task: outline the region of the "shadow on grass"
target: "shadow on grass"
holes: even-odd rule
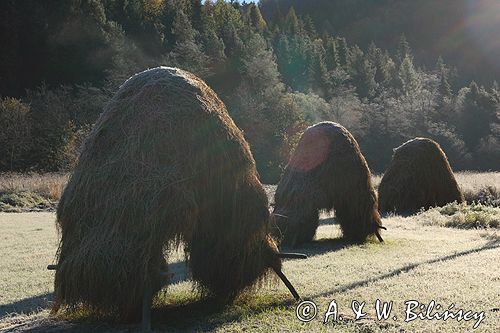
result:
[[[320,255],[337,251],[353,246],[358,245],[349,242],[341,238],[334,238],[332,239],[320,239],[305,243],[297,247],[293,248],[285,247],[281,248],[281,252],[294,252],[306,254],[309,257]]]
[[[23,313],[28,314],[39,311],[43,309],[48,307],[49,303],[53,300],[53,293],[47,293],[40,295],[24,299],[4,305],[0,305],[0,320],[8,316],[13,313]]]
[[[152,329],[161,331],[165,330],[183,332],[187,331],[206,332],[212,331],[225,324],[240,320],[249,315],[254,315],[277,308],[285,309],[294,305],[295,301],[285,296],[279,298],[274,295],[252,295],[248,294],[230,305],[222,305],[209,298],[190,300],[183,304],[162,305],[152,310]],[[140,323],[133,325],[114,324],[105,320],[100,321],[90,318],[77,321],[68,321],[50,317],[37,319],[25,323],[14,325],[5,331],[7,333],[28,332],[32,333],[49,332],[136,332],[140,332]]]
[[[233,304],[222,304],[210,298],[203,298],[195,292],[183,294],[171,293],[167,292],[163,295],[159,293],[157,302],[152,311],[152,330],[185,331],[205,332],[214,330],[218,327],[232,321],[237,321],[246,316],[253,315],[276,308],[287,308],[296,303],[289,295],[262,294],[254,294],[250,291],[236,299]],[[52,298],[52,294],[46,294],[16,302],[2,307],[2,314],[8,315],[4,318],[9,322],[8,314],[14,312],[19,313],[34,314],[28,318],[18,317],[12,317],[11,323],[8,328],[4,328],[6,333],[29,332],[33,333],[46,332],[130,332],[140,331],[140,323],[134,324],[124,324],[114,323],[112,318],[98,318],[81,314],[72,315],[62,314],[55,317],[47,317],[45,313],[37,315],[36,312],[47,309]],[[177,282],[186,280],[186,265],[183,261],[170,264],[169,271],[179,273],[174,280]]]
[[[342,238],[324,238],[315,240],[305,243],[294,248],[284,246],[279,249],[283,252],[294,252],[306,254],[309,257],[320,255],[337,251],[348,248],[352,246],[359,246],[359,243],[351,242]],[[319,220],[319,226],[335,225],[339,225],[334,217],[329,218],[324,218]],[[375,240],[376,244],[379,242]]]
[[[406,273],[420,266],[424,265],[437,263],[455,259],[459,257],[498,248],[500,248],[500,241],[496,239],[493,239],[481,247],[455,253],[450,255],[416,263],[410,264],[381,275],[356,282],[324,292],[308,296],[308,297],[312,299],[320,297],[325,297],[334,294],[346,292],[356,288],[365,286],[371,283],[390,278],[402,273]]]
[[[2,331],[4,333],[16,333],[25,332],[34,333],[57,332],[76,333],[99,332],[136,332],[138,326],[118,327],[114,327],[108,324],[104,323],[90,322],[86,323],[63,321],[52,318],[40,318],[23,323],[14,325]]]
[[[28,314],[40,311],[47,308],[53,300],[53,293],[46,293],[44,294],[24,299],[0,306],[0,319],[7,317],[13,313],[21,314],[20,313]],[[168,264],[169,273],[173,273],[170,283],[173,284],[188,280],[188,270],[186,261],[180,261]]]
[[[339,223],[337,222],[335,217],[332,217],[328,218],[324,218],[319,220],[319,224],[320,226],[329,225],[339,225]]]
[[[220,326],[227,323],[238,321],[249,315],[253,316],[263,312],[278,308],[284,309],[293,306],[296,301],[286,296],[279,298],[275,295],[253,295],[247,294],[233,304],[229,305],[222,305],[209,298],[198,300],[184,304],[169,305],[154,309],[152,315],[152,323],[153,329],[164,329],[184,331],[209,332],[214,330]]]

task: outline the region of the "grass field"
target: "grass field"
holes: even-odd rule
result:
[[[255,292],[244,295],[232,305],[219,309],[197,297],[187,276],[181,250],[172,254],[169,261],[176,272],[175,283],[157,297],[153,314],[153,327],[154,331],[283,332],[471,332],[477,320],[417,320],[405,322],[405,301],[414,300],[426,305],[433,300],[441,305],[441,313],[453,304],[452,312],[461,309],[485,314],[476,332],[498,332],[500,320],[500,235],[498,227],[500,208],[486,207],[481,208],[459,207],[451,205],[445,208],[436,208],[411,217],[387,216],[382,221],[388,229],[384,234],[385,243],[371,242],[364,245],[347,245],[339,239],[339,230],[332,217],[324,214],[315,241],[296,250],[310,255],[308,260],[292,260],[284,262],[284,271],[304,299],[317,303],[318,315],[312,322],[303,323],[298,320],[295,313],[297,304],[281,283],[264,285]],[[69,331],[74,332],[126,332],[135,330],[134,326],[114,325],[82,318],[50,318],[48,309],[52,297],[54,273],[45,269],[46,265],[53,262],[57,246],[57,233],[54,222],[56,216],[50,212],[31,212],[27,213],[0,213],[0,331],[15,332]],[[483,188],[484,184],[500,185],[489,176],[469,174],[458,177],[462,185],[466,181],[471,190]],[[388,320],[376,320],[374,305],[377,298],[384,302],[393,301],[393,309]],[[323,316],[332,300],[336,301],[341,319],[322,324]],[[355,321],[351,305],[352,300],[366,303],[363,310],[368,314],[365,318]],[[487,220],[488,224],[465,224],[466,227],[482,227],[478,229],[450,228],[446,226],[465,227],[452,222],[469,219]]]

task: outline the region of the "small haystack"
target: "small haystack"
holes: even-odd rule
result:
[[[229,116],[223,103],[205,83],[190,73],[178,69],[161,67],[148,70],[133,76],[123,84],[99,119],[86,142],[77,165],[62,196],[57,213],[57,223],[61,234],[55,283],[55,313],[61,307],[81,306],[96,313],[114,315],[120,319],[138,318],[145,289],[156,292],[164,283],[159,274],[167,269],[165,253],[180,242],[184,242],[192,276],[202,291],[228,302],[243,290],[265,277],[270,268],[280,273],[281,261],[276,254],[277,247],[269,235],[269,214],[267,196],[257,176],[255,164],[248,145],[240,131]]]
[[[381,181],[378,191],[379,195],[379,205],[381,212],[414,213],[422,208],[426,209],[435,206],[442,206],[453,201],[464,202],[464,197],[458,185],[446,156],[439,144],[429,138],[416,138],[406,142],[394,150],[393,158]]]
[[[371,183],[371,173],[356,141],[349,131],[342,126],[332,122],[322,122],[306,129],[301,138],[286,168],[275,194],[275,213],[278,224],[277,236],[282,238],[282,244],[294,246],[313,239],[319,222],[319,211],[334,209],[337,220],[341,227],[344,237],[354,242],[362,242],[372,235],[376,235],[381,240],[378,230],[381,226],[381,222],[377,205],[377,195]]]

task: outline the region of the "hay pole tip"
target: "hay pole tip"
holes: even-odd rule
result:
[[[300,296],[297,292],[296,290],[291,283],[280,269],[277,269],[273,267],[274,272],[279,276],[282,281],[287,287],[293,296],[296,301],[301,301],[301,297]]]
[[[300,253],[283,252],[279,252],[278,254],[277,252],[277,256],[282,259],[306,259],[308,258],[306,254]]]
[[[380,234],[378,230],[374,232],[376,233],[375,234],[377,238],[379,241],[380,242],[384,242],[384,241]]]

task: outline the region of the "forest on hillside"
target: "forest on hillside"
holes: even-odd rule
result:
[[[263,182],[276,182],[301,132],[309,125],[322,120],[338,121],[354,134],[374,172],[382,172],[390,160],[393,148],[416,136],[431,137],[441,144],[455,169],[496,170],[500,167],[500,90],[497,81],[499,70],[489,67],[496,43],[494,38],[481,41],[491,47],[489,55],[483,55],[476,45],[462,45],[455,40],[445,40],[445,30],[461,18],[459,1],[438,1],[434,8],[442,14],[424,15],[431,10],[419,1],[362,0],[350,1],[334,1],[262,0],[261,4],[218,1],[182,0],[69,0],[65,1],[5,0],[0,2],[0,171],[53,171],[70,170],[74,164],[80,147],[106,103],[124,80],[139,71],[160,65],[181,67],[203,78],[222,98],[235,122],[243,131],[250,144]],[[402,19],[409,13],[419,13],[422,29],[416,29],[415,20]]]
[[[500,45],[497,41],[500,28],[500,1],[493,0],[348,0],[260,0],[261,10],[266,20],[279,21],[293,7],[297,14],[313,21],[317,31],[330,34],[336,34],[346,37],[348,41],[355,43],[365,50],[373,40],[381,48],[392,50],[396,48],[402,33],[404,33],[412,47],[414,56],[419,66],[433,68],[438,57],[442,56],[451,67],[456,67],[460,73],[457,83],[465,85],[474,80],[488,85],[500,77]]]

